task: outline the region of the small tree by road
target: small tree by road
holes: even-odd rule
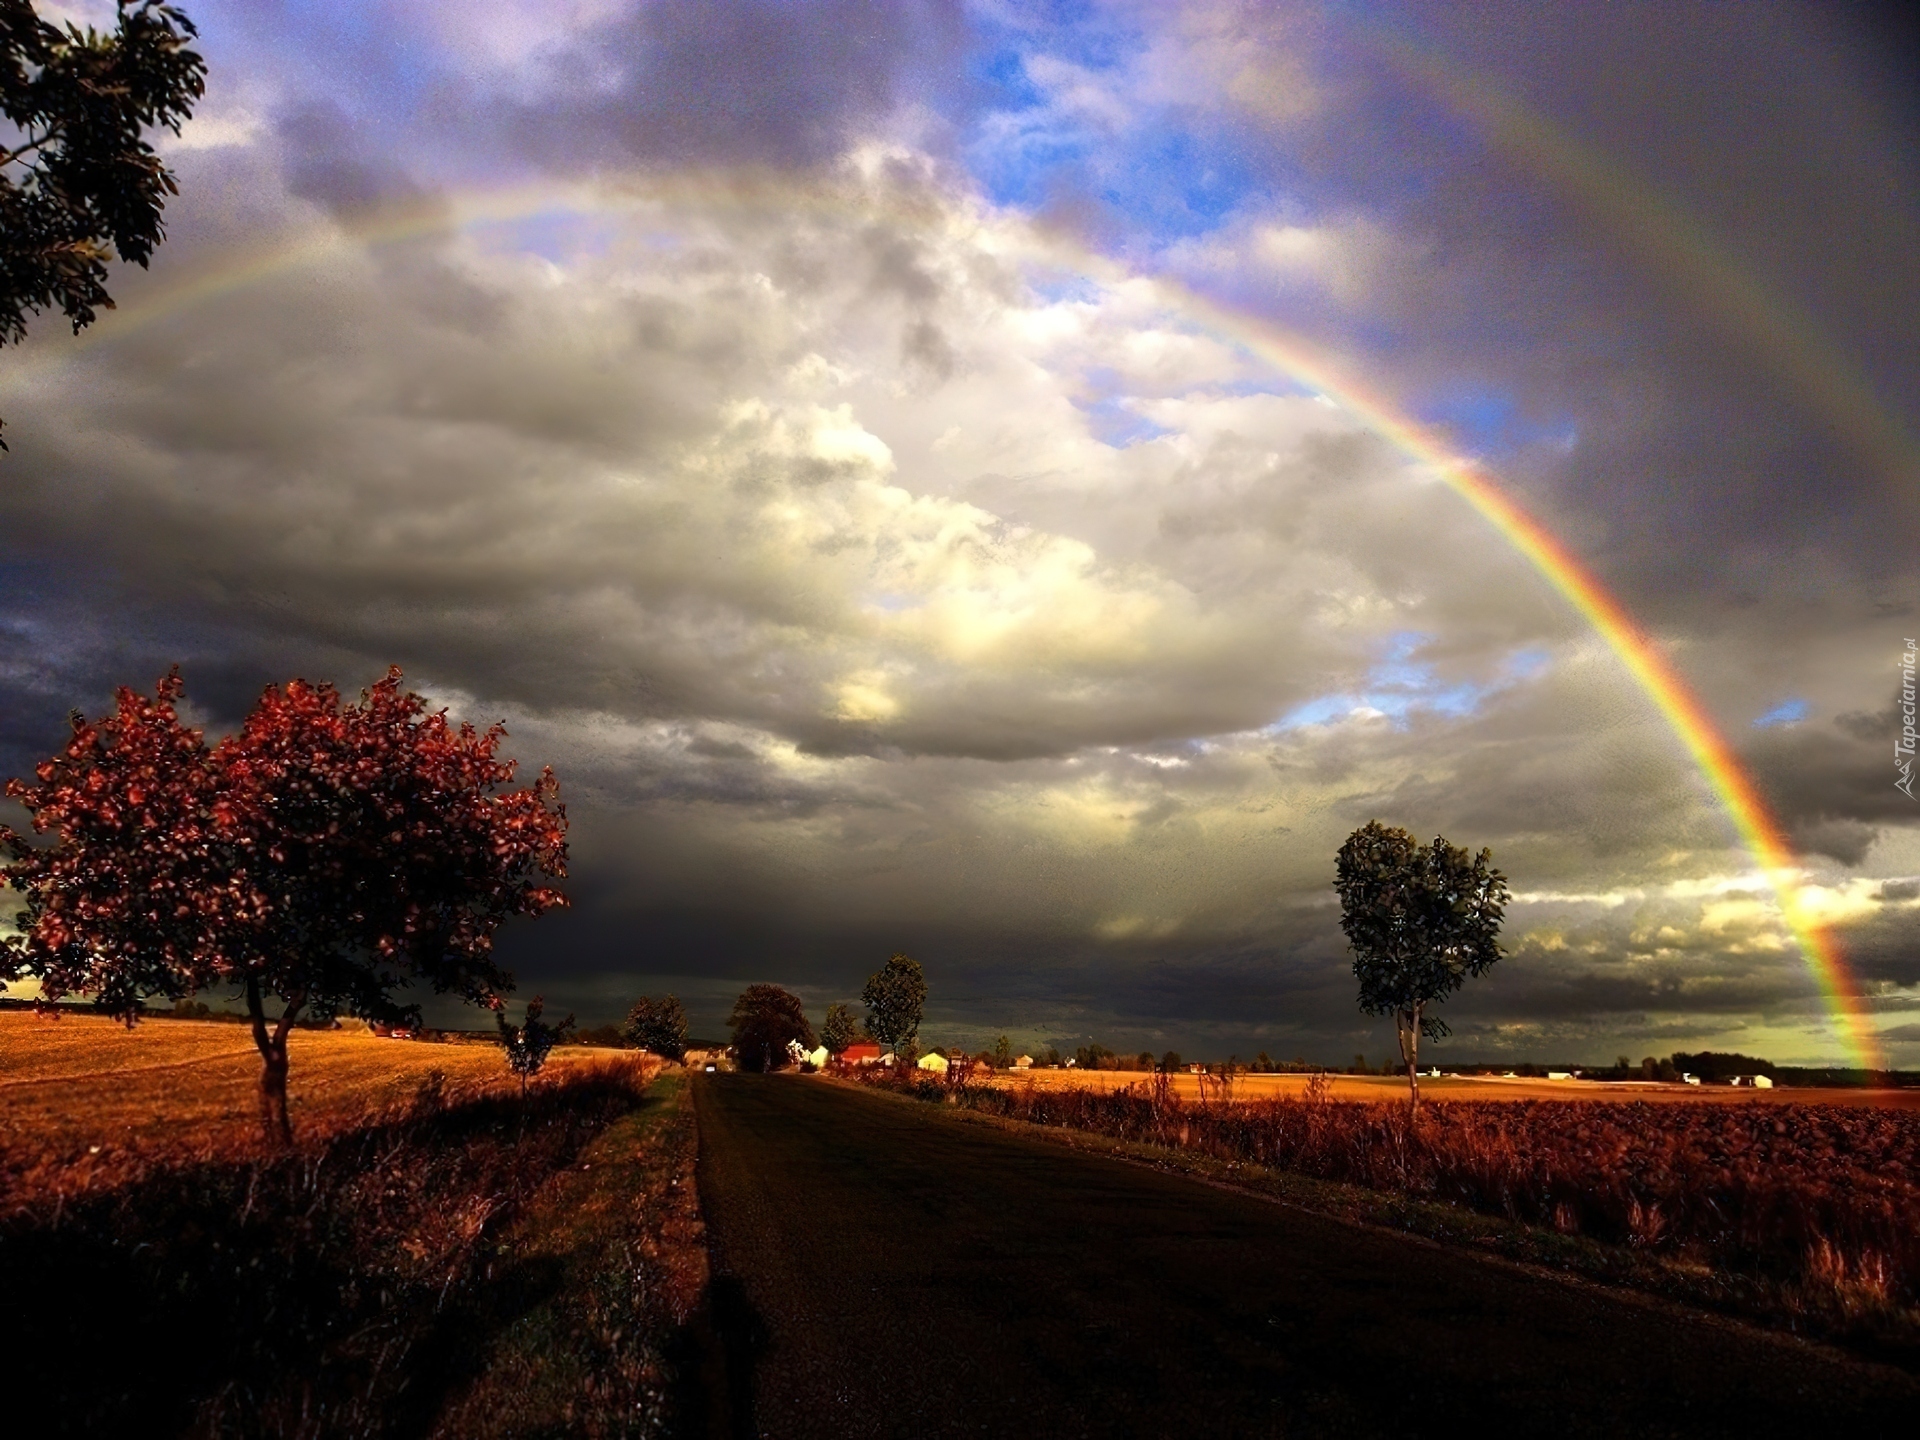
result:
[[[1505,876],[1491,865],[1491,851],[1483,849],[1475,855],[1440,838],[1423,847],[1406,831],[1372,822],[1351,834],[1338,852],[1335,888],[1342,902],[1342,926],[1354,956],[1360,1008],[1369,1015],[1392,1015],[1409,1082],[1411,1108],[1418,1112],[1418,1046],[1421,1035],[1439,1039],[1450,1028],[1428,1009],[1492,966],[1502,953],[1497,939],[1509,893]]]
[[[6,883],[25,897],[15,936],[0,953],[0,981],[31,976],[49,1001],[77,992],[131,1023],[152,995],[177,1000],[210,988],[233,987],[243,995],[263,1065],[260,1090],[263,1124],[271,1140],[291,1142],[286,1092],[289,1032],[302,1015],[324,1020],[343,1014],[394,1025],[418,1025],[419,1006],[400,1003],[393,992],[412,983],[489,1006],[514,982],[492,959],[493,934],[512,915],[536,915],[567,902],[551,882],[566,873],[566,818],[551,771],[531,786],[509,791],[516,765],[497,753],[506,731],[452,724],[402,687],[397,668],[351,705],[334,688],[296,680],[267,690],[241,729],[212,750],[176,714],[183,687],[177,673],[165,677],[152,700],[122,688],[113,714],[91,723],[76,713],[67,749],[37,767],[38,785],[13,780],[6,791],[56,843],[43,846],[0,826]]]
[[[850,1006],[844,1003],[836,1003],[829,1006],[820,1034],[820,1043],[833,1056],[838,1056],[857,1040],[859,1026],[852,1013]]]
[[[866,1025],[869,1032],[903,1061],[909,1059],[920,1026],[927,989],[921,966],[905,954],[895,953],[881,970],[869,977],[860,998],[867,1011]]]
[[[789,1062],[789,1043],[797,1041],[810,1050],[816,1043],[815,1034],[805,1015],[803,1001],[783,988],[769,983],[749,986],[737,999],[728,1023],[733,1032],[736,1060],[742,1070],[758,1073],[780,1069]]]
[[[684,1010],[677,996],[670,994],[663,997],[641,997],[631,1006],[621,1030],[623,1037],[637,1047],[677,1062],[684,1058],[687,1040],[687,1023]]]
[[[496,1021],[509,1068],[519,1078],[522,1097],[526,1095],[530,1079],[542,1069],[551,1051],[576,1024],[571,1014],[557,1024],[546,1024],[543,1019],[543,999],[536,996],[527,1003],[522,1025],[514,1026],[507,1020],[504,1002],[496,1006]]]

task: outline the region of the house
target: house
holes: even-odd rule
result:
[[[1567,1071],[1548,1071],[1546,1078],[1550,1081],[1567,1081],[1575,1078],[1573,1072]]]
[[[811,1064],[818,1068],[826,1067],[830,1057],[826,1048],[822,1045],[809,1052],[805,1053],[804,1058],[806,1062]]]
[[[1701,1077],[1691,1073],[1683,1072],[1680,1077],[1683,1084],[1699,1086],[1702,1082]]]
[[[1770,1077],[1763,1075],[1739,1075],[1732,1078],[1729,1083],[1735,1087],[1754,1088],[1774,1088],[1774,1083]]]
[[[935,1052],[930,1052],[920,1058],[917,1063],[919,1069],[943,1075],[949,1070],[949,1063],[945,1057]]]
[[[882,1050],[877,1043],[863,1042],[850,1045],[843,1050],[838,1057],[839,1063],[847,1065],[862,1065],[882,1063]]]
[[[1033,1057],[1023,1054],[1013,1061],[1013,1068],[1017,1070],[1030,1070],[1034,1064]]]

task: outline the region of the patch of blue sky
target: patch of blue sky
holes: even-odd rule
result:
[[[1416,413],[1424,421],[1450,431],[1475,452],[1482,454],[1506,454],[1541,442],[1569,446],[1577,437],[1577,428],[1569,417],[1544,422],[1523,416],[1513,396],[1495,389],[1472,388],[1458,390],[1420,406]]]
[[[1507,674],[1518,680],[1529,680],[1545,673],[1551,664],[1551,652],[1544,646],[1528,646],[1514,652],[1508,657],[1504,667]]]
[[[1071,303],[1088,304],[1097,303],[1107,292],[1107,287],[1091,277],[1072,271],[1050,266],[1043,270],[1034,268],[1026,275],[1027,287],[1034,297],[1046,304]]]
[[[1102,443],[1116,449],[1122,449],[1172,433],[1168,428],[1158,424],[1136,410],[1130,397],[1109,395],[1095,399],[1075,401],[1076,405],[1087,418],[1089,432]]]
[[[1541,647],[1526,647],[1507,657],[1496,678],[1485,684],[1468,681],[1443,682],[1432,666],[1415,658],[1432,637],[1416,632],[1397,632],[1386,639],[1381,658],[1370,668],[1361,689],[1320,695],[1292,708],[1266,728],[1267,734],[1336,722],[1358,712],[1387,717],[1397,729],[1407,729],[1416,715],[1426,713],[1459,720],[1477,714],[1489,697],[1545,672],[1550,656]]]
[[[1752,723],[1755,728],[1769,728],[1792,725],[1805,720],[1811,713],[1811,706],[1803,699],[1793,698],[1782,702],[1755,719]]]
[[[1073,193],[1103,200],[1147,246],[1211,231],[1257,196],[1271,209],[1230,130],[1196,128],[1192,114],[1170,108],[1148,109],[1130,97],[1129,59],[1143,50],[1147,39],[1134,24],[1098,7],[1067,5],[1037,7],[1055,13],[1044,19],[1026,5],[1005,15],[977,17],[977,46],[966,67],[974,83],[971,113],[958,118],[969,168],[988,196],[998,204],[1032,209]],[[1107,94],[1088,103],[1086,90]]]
[[[573,210],[558,209],[510,219],[481,221],[470,228],[481,246],[494,252],[535,254],[562,266],[588,256],[603,254],[625,237],[618,221],[605,216],[585,215]]]

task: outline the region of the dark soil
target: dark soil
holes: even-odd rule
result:
[[[701,1133],[700,1188],[714,1256],[706,1433],[776,1437],[941,1436],[962,1434],[1340,1436],[1393,1435],[1908,1436],[1920,1389],[1915,1376],[1703,1314],[1518,1269],[1417,1238],[1351,1225],[1119,1160],[961,1122],[930,1107],[799,1076],[718,1075],[696,1081]]]

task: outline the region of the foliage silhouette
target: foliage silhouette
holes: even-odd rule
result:
[[[820,1032],[820,1042],[831,1055],[837,1056],[856,1041],[859,1031],[858,1022],[854,1019],[850,1006],[844,1003],[834,1003],[829,1006],[825,1021]]]
[[[1497,938],[1509,892],[1503,875],[1491,866],[1491,852],[1483,848],[1476,856],[1437,837],[1429,847],[1417,844],[1408,832],[1372,821],[1351,834],[1338,853],[1335,886],[1342,904],[1342,926],[1354,955],[1354,971],[1360,982],[1359,1006],[1367,1014],[1392,1016],[1410,1087],[1410,1106],[1418,1111],[1418,1042],[1422,1035],[1438,1039],[1450,1030],[1429,1008],[1493,965],[1502,953]]]
[[[676,1061],[683,1060],[687,1042],[687,1023],[684,1010],[677,996],[670,994],[663,997],[641,997],[630,1007],[621,1032],[629,1042],[640,1048]]]
[[[542,1070],[551,1051],[575,1026],[575,1019],[571,1014],[557,1024],[548,1024],[542,1018],[544,1006],[542,997],[535,996],[526,1006],[522,1025],[514,1026],[506,1018],[504,1002],[496,1002],[495,1019],[509,1068],[519,1079],[522,1098],[526,1096],[530,1079]]]
[[[796,1041],[810,1049],[816,1044],[814,1032],[805,1015],[803,1001],[781,987],[769,984],[751,985],[738,997],[728,1023],[734,1034],[735,1057],[741,1069],[759,1073],[783,1068],[789,1060],[788,1044]]]
[[[178,193],[176,181],[143,136],[159,127],[177,134],[204,90],[205,62],[187,44],[198,32],[179,9],[149,0],[118,0],[118,24],[111,34],[52,25],[38,17],[30,0],[0,0],[0,111],[15,132],[9,147],[0,153],[0,345],[23,340],[30,315],[50,310],[63,312],[76,334],[114,303],[105,286],[109,256],[145,267],[164,236],[164,198]]]
[[[880,1043],[889,1048],[903,1061],[910,1059],[921,1021],[927,989],[921,966],[905,954],[895,953],[881,970],[870,976],[860,997],[867,1010],[866,1028]]]

